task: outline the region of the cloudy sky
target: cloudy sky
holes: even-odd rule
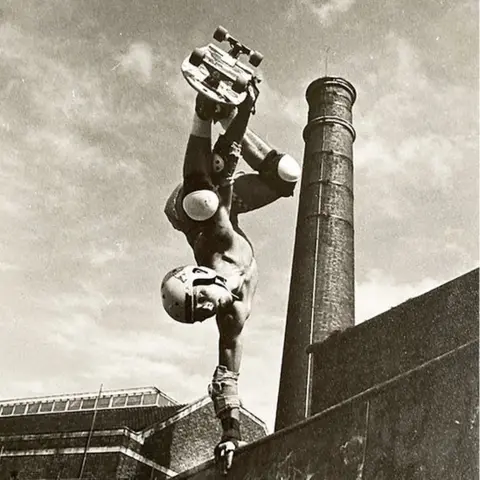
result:
[[[164,201],[179,180],[185,143],[188,137],[194,93],[183,80],[178,66],[194,47],[205,44],[219,23],[264,55],[262,92],[252,127],[275,146],[303,160],[302,130],[306,121],[305,89],[311,81],[325,74],[325,52],[329,49],[328,74],[344,77],[355,85],[359,96],[354,108],[354,122],[358,135],[354,151],[355,171],[357,323],[475,268],[478,263],[478,3],[474,1],[288,0],[284,2],[189,0],[0,0],[0,328],[0,399],[95,390],[155,385],[182,403],[202,397],[216,364],[216,329],[213,322],[189,327],[174,324],[161,309],[158,286],[165,271],[193,260],[182,235],[170,228],[163,214]],[[261,278],[256,303],[246,328],[244,360],[240,386],[245,405],[273,427],[298,198],[298,194],[245,217],[243,225],[256,246]]]

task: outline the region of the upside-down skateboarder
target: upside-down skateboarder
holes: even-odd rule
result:
[[[201,322],[215,315],[219,333],[219,359],[209,389],[216,413],[222,425],[223,435],[215,450],[215,456],[223,472],[227,472],[231,465],[234,451],[241,443],[239,416],[240,401],[237,388],[242,352],[242,329],[250,314],[258,276],[252,245],[238,225],[238,215],[267,205],[279,198],[291,196],[300,174],[300,166],[291,156],[277,152],[247,128],[248,122],[259,91],[250,85],[246,99],[236,111],[214,103],[201,95],[197,96],[192,129],[187,145],[183,168],[183,183],[177,187],[167,201],[165,212],[173,227],[183,232],[192,248],[197,265],[180,267],[169,272],[162,281],[161,291],[164,308],[173,319],[185,323]],[[211,143],[212,121],[219,121],[226,131],[218,138],[212,152]],[[241,156],[257,172],[235,175],[236,164]]]

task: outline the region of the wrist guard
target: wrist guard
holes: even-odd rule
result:
[[[221,439],[221,442],[232,441],[236,440],[237,441],[241,441],[240,423],[237,419],[230,417],[225,417],[221,421],[223,432]]]
[[[215,370],[212,381],[208,389],[209,394],[212,399],[216,415],[220,418],[224,417],[226,412],[235,408],[239,408],[241,405],[240,399],[238,393],[238,373],[229,371],[225,366],[219,365]]]

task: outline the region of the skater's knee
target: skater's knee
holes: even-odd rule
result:
[[[273,149],[266,157],[259,168],[259,173],[263,181],[276,191],[281,196],[287,197],[292,195],[296,184],[301,174],[301,169],[299,164],[294,158],[287,154],[279,153]]]
[[[197,221],[205,221],[212,217],[217,211],[219,204],[219,199],[208,176],[201,173],[194,173],[185,177],[183,186],[184,192],[182,203],[183,210],[190,219]]]
[[[277,171],[279,178],[286,182],[291,183],[297,182],[300,177],[301,170],[299,164],[294,158],[287,154],[283,154],[279,159],[277,167]]]
[[[183,209],[189,218],[196,221],[204,221],[209,219],[214,216],[219,206],[219,200],[217,194],[211,190],[196,190],[184,196],[182,203]]]

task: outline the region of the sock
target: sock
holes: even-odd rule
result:
[[[193,119],[191,131],[191,135],[203,138],[210,138],[212,131],[211,120],[202,120],[195,112]]]

